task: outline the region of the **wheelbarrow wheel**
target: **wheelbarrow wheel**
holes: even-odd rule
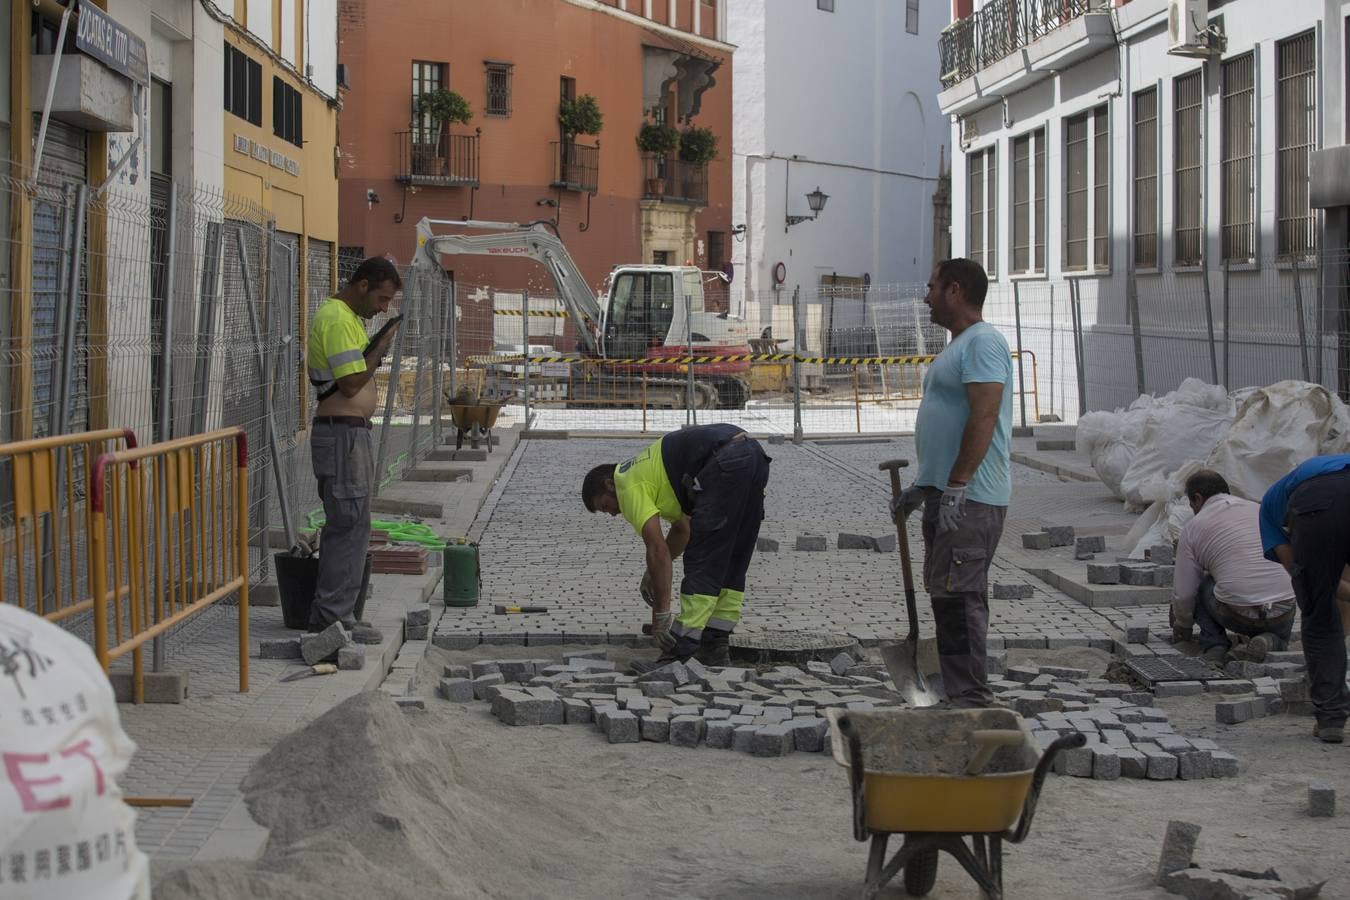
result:
[[[903,868],[903,883],[907,894],[916,897],[924,897],[935,887],[939,861],[939,850],[935,847],[921,850],[914,855]]]

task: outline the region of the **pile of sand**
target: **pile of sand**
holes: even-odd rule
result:
[[[497,767],[469,766],[482,773],[476,785],[458,764],[448,740],[427,728],[413,728],[389,697],[371,691],[349,699],[279,744],[255,764],[242,786],[251,815],[271,832],[262,857],[254,863],[231,861],[193,865],[168,875],[155,889],[158,900],[217,898],[260,898],[264,900],[330,900],[334,897],[416,898],[536,896],[545,882],[568,877],[535,855],[548,841],[539,835],[576,833],[579,825],[543,803],[531,803],[528,786],[498,784],[506,773]],[[511,821],[509,810],[530,814],[530,827]]]

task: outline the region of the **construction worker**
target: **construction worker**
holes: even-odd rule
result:
[[[925,552],[923,576],[934,610],[937,648],[947,707],[985,707],[994,702],[987,680],[988,570],[999,542],[1010,497],[1010,449],[1013,372],[1008,344],[998,330],[981,319],[987,288],[987,275],[978,263],[960,257],[940,262],[931,274],[925,299],[932,321],[951,332],[951,340],[928,368],[915,426],[917,469],[914,483],[892,500],[892,517],[901,525],[915,509],[923,505],[922,530]]]
[[[1342,743],[1345,720],[1350,716],[1350,691],[1346,685],[1347,663],[1344,628],[1337,599],[1341,576],[1350,560],[1350,455],[1318,456],[1301,463],[1267,490],[1260,505],[1260,532],[1266,558],[1281,563],[1290,574],[1301,614],[1302,640],[1315,716],[1314,736],[1327,743]]]
[[[639,673],[693,657],[708,665],[729,666],[729,637],[741,617],[746,575],[764,514],[764,499],[770,460],[758,442],[737,426],[716,423],[673,431],[625,462],[597,465],[585,476],[581,495],[587,511],[623,515],[643,540],[646,548],[646,572],[641,589],[651,595],[652,614],[651,631],[662,651],[657,659],[633,664]],[[684,555],[679,617],[670,610],[673,560]],[[661,520],[671,523],[667,533],[662,532]]]
[[[1295,595],[1287,571],[1263,557],[1258,522],[1259,504],[1231,495],[1228,483],[1217,471],[1202,469],[1192,474],[1186,481],[1184,491],[1194,515],[1183,528],[1177,545],[1173,601],[1170,609],[1174,643],[1190,640],[1192,623],[1199,624],[1199,641],[1204,658],[1221,667],[1230,657],[1262,663],[1268,651],[1286,649],[1296,615]],[[1245,647],[1233,648],[1228,631],[1250,638]]]
[[[370,422],[377,402],[374,374],[392,342],[398,326],[387,328],[374,341],[369,341],[363,321],[385,312],[402,283],[396,267],[386,259],[374,256],[363,261],[344,288],[320,305],[312,320],[307,345],[308,374],[319,398],[310,441],[313,468],[325,514],[320,544],[319,571],[309,622],[309,631],[318,631],[340,621],[358,643],[379,644],[383,636],[371,624],[355,621],[354,612],[363,578],[370,537],[370,494],[375,471]]]

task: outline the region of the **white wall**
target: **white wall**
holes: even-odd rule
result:
[[[969,117],[978,135],[965,150],[996,147],[998,162],[998,269],[990,296],[1011,296],[1011,139],[1043,125],[1048,132],[1046,274],[1016,278],[1024,308],[1046,302],[1052,285],[1060,292],[1056,325],[1064,332],[1067,292],[1063,269],[1064,119],[1105,102],[1109,105],[1111,153],[1110,269],[1075,279],[1083,304],[1083,327],[1089,332],[1087,387],[1090,409],[1126,404],[1138,393],[1129,319],[1127,266],[1132,248],[1132,95],[1150,86],[1158,86],[1159,269],[1137,274],[1146,386],[1151,392],[1169,390],[1187,374],[1211,379],[1205,300],[1207,274],[1197,269],[1179,270],[1174,265],[1173,78],[1202,67],[1201,61],[1167,54],[1166,5],[1162,0],[1135,0],[1116,15],[1123,45],[1066,68],[1045,80]],[[1211,21],[1221,15],[1228,44],[1222,60],[1256,49],[1257,257],[1268,259],[1276,255],[1276,43],[1311,28],[1319,28],[1320,83],[1319,116],[1325,142],[1334,143],[1343,132],[1343,43],[1350,3],[1343,0],[1232,0],[1211,12]],[[1293,274],[1269,263],[1228,273],[1227,296],[1232,333],[1228,379],[1232,388],[1298,374],[1297,351],[1280,358],[1259,343],[1297,342],[1298,312]],[[1205,63],[1205,170],[1204,197],[1208,295],[1217,334],[1222,335],[1225,280],[1221,267],[1220,62]],[[960,256],[968,251],[967,167],[960,145],[963,123],[955,122],[950,138],[958,147],[953,169],[953,252]],[[1298,289],[1303,293],[1305,328],[1316,329],[1317,280],[1306,270]]]
[[[304,31],[306,37],[304,55],[307,66],[311,67],[309,77],[323,94],[330,97],[337,97],[336,68],[338,60],[337,47],[338,38],[337,27],[337,0],[306,0]]]
[[[821,274],[869,275],[874,284],[926,281],[932,257],[932,205],[940,148],[949,141],[937,105],[937,33],[946,24],[947,4],[941,0],[922,0],[919,35],[905,32],[905,3],[898,0],[852,0],[836,4],[836,13],[820,12],[813,3],[728,0],[728,40],[738,47],[734,55],[733,224],[747,224],[745,240],[732,247],[739,288],[757,296],[770,291],[772,266],[781,260],[788,268],[786,288],[815,289]],[[785,215],[809,215],[805,194],[818,187],[830,197],[819,219],[784,230]]]

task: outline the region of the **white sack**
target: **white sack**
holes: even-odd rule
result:
[[[1234,418],[1233,404],[1222,387],[1206,384],[1198,379],[1188,378],[1174,391],[1161,397],[1149,408],[1136,443],[1138,448],[1119,486],[1128,510],[1140,510],[1157,501],[1174,495],[1168,484],[1170,477],[1187,463],[1206,460],[1227,431]]]
[[[1350,452],[1350,412],[1338,398],[1319,385],[1290,380],[1246,392],[1231,427],[1209,456],[1206,466],[1221,473],[1228,482],[1233,494],[1258,502],[1268,487],[1306,459],[1315,456]]]
[[[1113,412],[1089,412],[1079,418],[1076,430],[1076,446],[1079,451],[1088,453],[1094,470],[1100,479],[1117,498],[1124,499],[1121,483],[1134,458],[1140,433],[1149,410],[1155,404],[1152,395],[1142,395],[1134,401],[1128,409],[1118,409]]]
[[[148,861],[134,843],[135,811],[124,804],[118,783],[136,748],[122,729],[112,688],[89,647],[59,627],[10,604],[0,602],[0,861],[0,900],[39,897],[50,900],[150,900]]]

